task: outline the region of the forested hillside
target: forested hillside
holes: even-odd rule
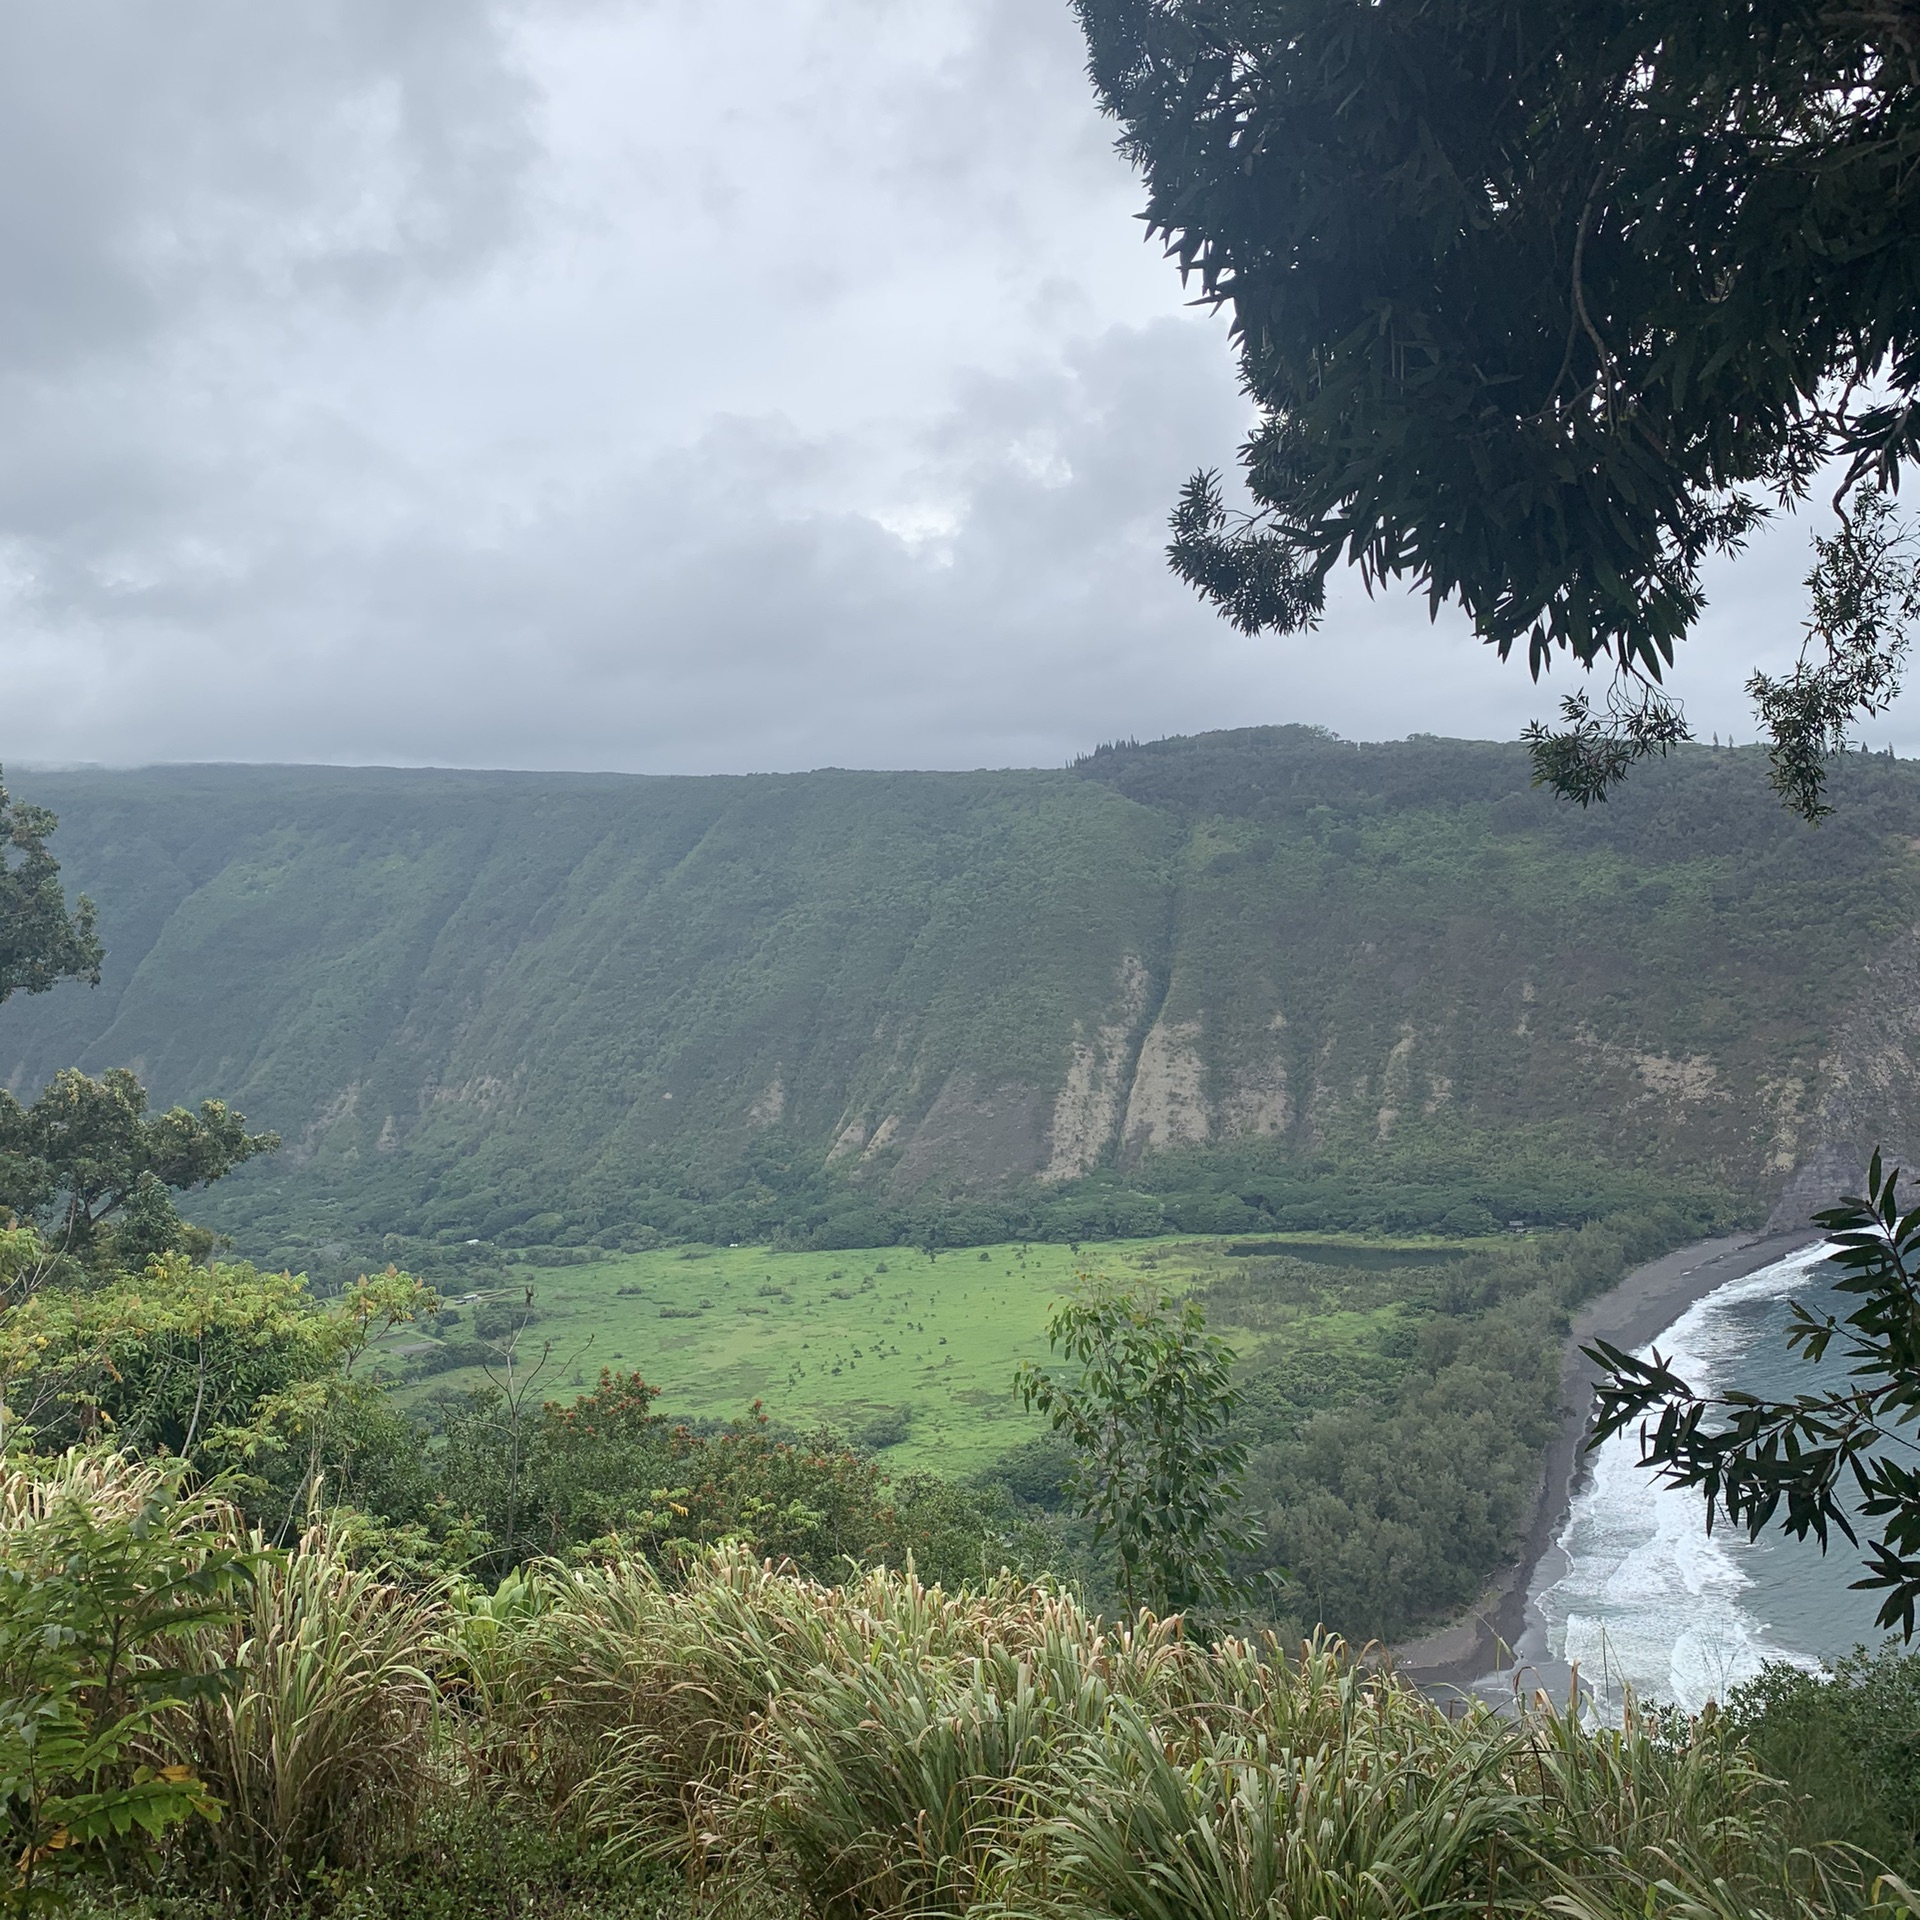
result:
[[[1871,1137],[1920,1140],[1920,779],[1909,765],[1853,755],[1838,769],[1835,820],[1808,828],[1770,801],[1759,753],[1687,749],[1584,814],[1531,789],[1521,748],[1423,739],[1366,747],[1287,727],[1103,749],[1067,771],[660,778],[234,767],[9,775],[23,797],[56,808],[65,877],[98,899],[109,954],[103,985],[14,1000],[0,1016],[0,1083],[27,1096],[59,1065],[134,1065],[162,1101],[223,1094],[288,1145],[196,1204],[255,1253],[305,1261],[363,1257],[371,1240],[508,1247],[642,1244],[657,1234],[846,1245],[997,1236],[1368,1224],[1470,1230],[1501,1220],[1566,1221],[1661,1198],[1725,1218],[1764,1216],[1798,1167],[1812,1188]]]

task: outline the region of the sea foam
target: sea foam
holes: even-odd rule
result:
[[[1665,1486],[1639,1463],[1639,1434],[1630,1428],[1588,1456],[1589,1475],[1575,1494],[1560,1542],[1569,1570],[1537,1596],[1549,1650],[1557,1658],[1577,1667],[1602,1716],[1617,1716],[1624,1687],[1639,1697],[1697,1710],[1757,1674],[1765,1661],[1787,1661],[1812,1669],[1818,1661],[1774,1639],[1753,1605],[1753,1580],[1741,1563],[1744,1535],[1707,1534],[1701,1494]],[[1826,1249],[1816,1245],[1723,1286],[1692,1306],[1641,1354],[1657,1348],[1697,1392],[1724,1388],[1755,1336],[1753,1307],[1800,1291]]]

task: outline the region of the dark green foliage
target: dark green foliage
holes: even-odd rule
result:
[[[345,1885],[331,1920],[678,1920],[706,1913],[710,1905],[680,1871],[656,1862],[636,1862],[628,1850],[571,1829],[556,1833],[549,1824],[524,1815],[503,1818],[500,1809],[476,1798],[442,1798],[405,1847],[362,1884]],[[729,1900],[741,1920],[798,1920],[797,1910],[769,1889]],[[202,1913],[154,1913],[149,1920],[203,1920]]]
[[[1288,1577],[1281,1603],[1306,1628],[1320,1621],[1362,1640],[1400,1638],[1421,1623],[1444,1618],[1470,1603],[1519,1544],[1537,1487],[1539,1452],[1555,1425],[1558,1349],[1549,1328],[1506,1318],[1464,1330],[1468,1337],[1430,1341],[1391,1391],[1306,1420],[1293,1439],[1256,1455],[1249,1481],[1269,1507],[1267,1560]]]
[[[707,1433],[669,1422],[651,1410],[658,1392],[635,1375],[603,1370],[596,1388],[568,1403],[539,1403],[512,1382],[471,1395],[445,1422],[443,1445],[435,1457],[434,1525],[480,1572],[495,1578],[530,1558],[625,1546],[671,1566],[689,1549],[727,1539],[746,1540],[756,1554],[790,1562],[817,1579],[838,1579],[850,1565],[903,1564],[911,1556],[924,1578],[956,1584],[1008,1564],[1030,1564],[1035,1543],[1015,1536],[1004,1499],[964,1492],[926,1474],[891,1478],[877,1461],[825,1433],[797,1437],[776,1430],[757,1406],[747,1419]]]
[[[1049,1512],[1062,1508],[1067,1501],[1077,1458],[1072,1443],[1051,1431],[1026,1442],[1004,1454],[982,1478],[1005,1489],[1016,1500]]]
[[[78,979],[99,985],[104,954],[97,934],[95,908],[84,894],[69,912],[59,880],[59,866],[45,847],[57,824],[56,816],[44,807],[14,802],[0,783],[0,1004],[16,992],[45,993],[61,980]]]
[[[617,1534],[644,1540],[666,1534],[672,1523],[671,1440],[665,1420],[650,1411],[657,1391],[635,1376],[603,1370],[597,1387],[568,1406],[540,1402],[509,1372],[500,1376],[504,1383],[479,1390],[448,1418],[436,1464],[439,1496],[453,1515],[484,1532],[483,1571],[496,1578],[526,1558]]]
[[[1913,162],[1920,154],[1920,79],[1910,21],[1899,8],[1812,9],[1782,0],[1705,10],[1677,2],[1540,11],[1512,0],[1473,0],[1442,10],[1411,0],[1077,0],[1098,92],[1149,187],[1146,221],[1206,300],[1227,305],[1258,422],[1241,456],[1255,511],[1231,514],[1212,474],[1195,477],[1173,516],[1172,564],[1244,630],[1296,630],[1318,619],[1327,572],[1342,561],[1459,603],[1502,658],[1521,645],[1536,677],[1557,651],[1626,676],[1623,710],[1543,745],[1542,772],[1582,799],[1685,732],[1658,686],[1702,607],[1701,561],[1738,546],[1775,500],[1803,496],[1825,459],[1849,459],[1843,487],[1890,485],[1913,450],[1920,270]],[[1865,624],[1816,592],[1813,631],[1829,652],[1802,670],[1850,715],[1884,691],[1852,671],[1866,657],[1898,665]],[[1772,710],[1790,801],[1819,805],[1786,763],[1832,744],[1826,707]]]
[[[1727,1701],[1727,1717],[1752,1747],[1761,1765],[1790,1787],[1791,1838],[1801,1845],[1836,1839],[1862,1849],[1880,1864],[1910,1879],[1920,1865],[1920,1658],[1891,1643],[1876,1653],[1861,1648],[1821,1676],[1781,1663],[1771,1664]]]
[[[711,1912],[711,1904],[677,1867],[635,1859],[631,1852],[570,1822],[560,1830],[533,1809],[503,1806],[487,1793],[447,1791],[434,1795],[422,1820],[380,1856],[374,1871],[329,1870],[301,1897],[275,1910],[319,1920],[683,1920]],[[158,1869],[81,1899],[78,1920],[231,1920],[233,1903],[170,1860]],[[740,1920],[799,1920],[797,1908],[770,1888],[734,1893],[726,1909]]]
[[[1825,1552],[1832,1529],[1859,1544],[1846,1496],[1856,1496],[1860,1517],[1878,1524],[1867,1544],[1865,1576],[1853,1585],[1885,1593],[1877,1623],[1913,1637],[1920,1598],[1920,1469],[1906,1463],[1920,1416],[1920,1207],[1903,1213],[1898,1199],[1899,1168],[1884,1171],[1877,1149],[1870,1165],[1867,1193],[1815,1216],[1836,1249],[1826,1263],[1833,1289],[1858,1303],[1843,1319],[1795,1304],[1787,1342],[1809,1362],[1819,1362],[1840,1338],[1851,1385],[1782,1402],[1735,1390],[1718,1396],[1696,1394],[1656,1352],[1645,1362],[1603,1341],[1586,1351],[1610,1372],[1597,1389],[1594,1445],[1640,1421],[1643,1463],[1668,1483],[1702,1493],[1709,1528],[1721,1514],[1756,1538],[1775,1521],[1794,1539],[1814,1538]]]
[[[1200,1303],[1157,1292],[1098,1287],[1083,1291],[1051,1314],[1047,1334],[1055,1352],[1079,1371],[1061,1379],[1030,1363],[1017,1378],[1024,1403],[1041,1411],[1076,1453],[1068,1491],[1093,1528],[1095,1545],[1108,1545],[1118,1562],[1120,1588],[1130,1613],[1142,1605],[1161,1615],[1207,1605],[1230,1605],[1239,1597],[1228,1556],[1253,1544],[1240,1519],[1247,1446],[1234,1428],[1242,1397],[1231,1383],[1232,1352],[1209,1333]]]
[[[64,1885],[119,1853],[135,1860],[169,1829],[194,1818],[218,1818],[219,1805],[190,1768],[140,1764],[139,1757],[168,1711],[189,1699],[217,1693],[224,1675],[182,1667],[183,1635],[233,1618],[250,1559],[220,1537],[217,1507],[204,1498],[181,1499],[178,1473],[151,1471],[123,1482],[118,1501],[97,1502],[101,1478],[86,1461],[71,1460],[50,1469],[31,1493],[15,1478],[7,1490],[16,1507],[0,1540],[0,1826],[14,1878],[0,1893],[0,1911],[21,1916],[61,1905]]]
[[[78,1289],[45,1283],[28,1299],[9,1304],[6,1318],[8,1439],[48,1454],[107,1441],[142,1459],[176,1459],[204,1484],[217,1477],[224,1494],[272,1538],[297,1537],[316,1498],[356,1505],[408,1524],[423,1520],[433,1490],[417,1424],[394,1406],[366,1352],[369,1343],[432,1310],[432,1295],[396,1271],[359,1281],[331,1301],[317,1301],[301,1279],[237,1264],[199,1264],[182,1252],[159,1255],[135,1276],[91,1277]]]
[[[1691,736],[1679,710],[1657,690],[1622,679],[1610,690],[1604,709],[1597,714],[1585,689],[1564,697],[1560,703],[1561,730],[1555,732],[1536,719],[1522,733],[1531,751],[1537,781],[1583,807],[1605,800],[1637,762],[1664,756]],[[1811,764],[1806,779],[1816,791],[1824,778],[1822,756],[1830,750],[1831,728],[1818,734],[1803,755]],[[1820,811],[1797,784],[1782,789],[1802,817],[1817,818]],[[1844,727],[1853,719],[1857,702],[1850,701],[1839,709],[1840,745],[1844,744]]]
[[[184,1227],[173,1208],[169,1193],[210,1185],[247,1160],[279,1148],[278,1135],[247,1135],[243,1117],[215,1098],[201,1101],[197,1114],[179,1106],[149,1118],[146,1091],[132,1072],[116,1067],[96,1080],[73,1068],[60,1071],[29,1107],[0,1089],[0,1207],[41,1226],[52,1252],[105,1268],[137,1271],[152,1254],[174,1251],[183,1244]]]
[[[856,1437],[861,1448],[876,1452],[901,1444],[909,1435],[914,1410],[911,1405],[901,1405],[880,1414],[869,1420]]]
[[[1636,1264],[1690,1238],[1696,1229],[1683,1215],[1654,1212],[1419,1267],[1341,1269],[1280,1257],[1249,1260],[1247,1274],[1209,1289],[1208,1309],[1222,1327],[1268,1333],[1266,1345],[1240,1371],[1250,1504],[1265,1520],[1265,1539],[1249,1569],[1283,1577],[1279,1606],[1303,1632],[1320,1622],[1359,1641],[1399,1639],[1472,1603],[1520,1545],[1538,1487],[1540,1452],[1558,1424],[1560,1363],[1568,1313]],[[1319,1310],[1375,1315],[1380,1330],[1356,1346],[1296,1345],[1286,1337],[1289,1310],[1309,1301]]]
[[[1884,714],[1898,695],[1911,624],[1920,616],[1920,563],[1913,558],[1911,534],[1901,529],[1885,496],[1864,496],[1835,535],[1815,538],[1817,562],[1806,583],[1813,597],[1813,631],[1828,637],[1827,658],[1809,660],[1805,650],[1791,675],[1777,679],[1756,671],[1747,688],[1770,738],[1771,781],[1790,806],[1811,821],[1833,812],[1824,798],[1828,758],[1843,749],[1856,716]]]

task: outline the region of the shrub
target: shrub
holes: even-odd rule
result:
[[[882,1411],[870,1418],[859,1431],[858,1442],[865,1450],[878,1452],[900,1444],[908,1438],[914,1410],[909,1404]]]
[[[1296,1660],[1249,1661],[1244,1646],[1222,1650],[1229,1710],[1156,1716],[1129,1699],[1118,1705],[1053,1816],[1023,1836],[1023,1862],[1043,1911],[1124,1920],[1244,1920],[1247,1915],[1318,1915],[1340,1920],[1389,1920],[1412,1915],[1558,1911],[1581,1920],[1665,1911],[1725,1914],[1797,1911],[1830,1888],[1816,1865],[1794,1886],[1773,1786],[1721,1726],[1631,1719],[1623,1732],[1589,1731],[1544,1703],[1513,1721],[1476,1709],[1457,1723],[1416,1692],[1352,1667],[1337,1642],[1315,1641]]]
[[[247,1623],[193,1634],[203,1650],[227,1640],[243,1680],[232,1716],[180,1707],[178,1734],[236,1813],[164,1891],[257,1914],[295,1896],[335,1919],[669,1911],[665,1865],[687,1872],[690,1908],[883,1920],[998,1913],[1047,1920],[1463,1920],[1490,1913],[1604,1920],[1674,1914],[1712,1920],[1806,1920],[1863,1906],[1864,1878],[1834,1849],[1795,1850],[1785,1801],[1727,1717],[1629,1716],[1623,1730],[1589,1729],[1541,1702],[1514,1718],[1471,1706],[1460,1719],[1320,1637],[1290,1658],[1274,1641],[1197,1644],[1174,1618],[1107,1627],[1067,1593],[1007,1576],[951,1592],[888,1569],[827,1586],[726,1545],[669,1572],[637,1557],[578,1567],[548,1560],[486,1593],[407,1597],[350,1567],[322,1529],[289,1555],[264,1555]],[[448,1701],[431,1765],[430,1665]],[[439,1789],[417,1825],[405,1819],[426,1787]]]
[[[184,1671],[175,1652],[181,1636],[227,1619],[247,1562],[229,1547],[226,1509],[206,1495],[182,1497],[176,1470],[76,1452],[7,1470],[0,1478],[0,1806],[15,1882],[0,1892],[0,1908],[24,1914],[57,1900],[77,1874],[104,1856],[138,1857],[170,1828],[220,1812],[201,1777],[169,1755],[149,1765],[142,1750],[164,1718],[230,1677],[219,1663]]]
[[[424,1817],[408,1845],[381,1861],[377,1874],[341,1878],[337,1896],[324,1902],[325,1920],[712,1920],[711,1912],[683,1878],[662,1867],[641,1868],[604,1845],[567,1831],[555,1832],[545,1821],[503,1817],[499,1805],[474,1797],[451,1797]],[[729,1902],[728,1920],[801,1920],[788,1910],[750,1899]],[[99,1920],[162,1920],[161,1916],[119,1914]]]
[[[1799,1839],[1839,1839],[1856,1846],[1911,1880],[1920,1864],[1920,1657],[1890,1642],[1877,1653],[1861,1648],[1820,1676],[1783,1663],[1769,1663],[1756,1679],[1733,1693],[1726,1708],[1730,1722],[1743,1733],[1762,1766],[1786,1781],[1792,1791],[1791,1830]]]
[[[409,1593],[353,1562],[325,1524],[312,1527],[293,1552],[260,1554],[237,1618],[194,1637],[190,1656],[202,1671],[236,1676],[224,1693],[179,1704],[162,1720],[157,1736],[167,1755],[189,1761],[223,1802],[226,1818],[203,1845],[214,1875],[228,1892],[262,1907],[307,1882],[318,1871],[367,1859],[379,1843],[410,1826],[428,1788],[436,1686],[429,1670],[440,1640],[445,1608],[437,1592]]]
[[[725,1549],[693,1565],[677,1591],[644,1565],[543,1573],[548,1599],[517,1643],[543,1754],[568,1756],[545,1785],[587,1832],[740,1887],[772,1884],[824,1920],[963,1914],[976,1908],[1069,1920],[1275,1920],[1300,1913],[1342,1920],[1553,1911],[1581,1920],[1659,1912],[1801,1916],[1861,1892],[1841,1857],[1794,1852],[1781,1830],[1781,1796],[1725,1722],[1630,1717],[1623,1731],[1591,1730],[1544,1705],[1513,1719],[1473,1706],[1461,1720],[1323,1638],[1290,1660],[1274,1642],[1197,1645],[1171,1620],[1108,1629],[1060,1592],[1004,1579],[954,1594],[881,1570],[845,1587],[824,1587]]]

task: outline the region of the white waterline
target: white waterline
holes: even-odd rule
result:
[[[1789,1661],[1813,1670],[1820,1663],[1807,1652],[1776,1640],[1752,1603],[1754,1582],[1724,1534],[1708,1536],[1699,1492],[1667,1487],[1640,1464],[1637,1430],[1615,1436],[1589,1456],[1589,1475],[1574,1495],[1558,1545],[1567,1570],[1536,1595],[1548,1653],[1556,1665],[1576,1665],[1602,1716],[1617,1715],[1623,1690],[1695,1711],[1756,1675],[1767,1661]],[[1732,1310],[1752,1302],[1778,1300],[1799,1290],[1827,1250],[1818,1244],[1725,1285],[1697,1302],[1640,1353],[1657,1348],[1696,1391],[1712,1392],[1727,1384],[1752,1338],[1751,1326]]]

